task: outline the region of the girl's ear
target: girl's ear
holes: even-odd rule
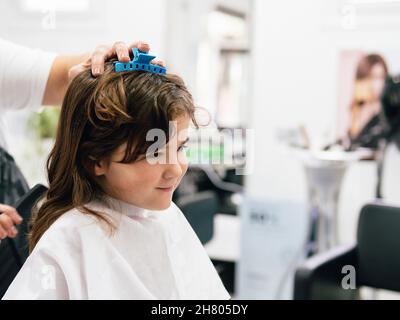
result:
[[[90,168],[91,166],[90,171],[96,176],[101,176],[105,174],[107,170],[107,162],[104,160],[96,160],[94,157],[90,156],[89,155],[89,159],[91,163]]]
[[[95,176],[100,176],[104,175],[107,171],[107,165],[106,161],[102,160],[98,161],[94,161],[94,172]]]

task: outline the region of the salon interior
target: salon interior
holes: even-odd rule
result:
[[[309,299],[362,299],[369,300],[400,299],[400,194],[400,42],[398,35],[400,24],[400,1],[360,0],[294,0],[276,1],[254,0],[157,0],[149,1],[127,0],[2,0],[0,4],[0,37],[30,47],[69,54],[92,50],[98,43],[112,43],[116,39],[124,41],[145,40],[157,56],[165,61],[168,71],[182,77],[193,95],[202,127],[191,130],[188,150],[189,169],[173,195],[173,200],[192,226],[233,299],[270,299],[274,300]],[[53,143],[60,108],[46,108],[36,112],[19,111],[7,113],[5,124],[9,149],[32,187],[38,184],[46,185],[45,162]]]

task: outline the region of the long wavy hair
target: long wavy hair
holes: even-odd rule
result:
[[[132,163],[144,154],[152,142],[146,140],[146,133],[155,127],[163,130],[167,138],[166,144],[169,138],[168,123],[182,115],[189,116],[196,127],[195,110],[192,97],[181,78],[175,75],[160,75],[142,71],[114,72],[112,62],[106,64],[105,71],[100,77],[94,78],[89,70],[81,73],[71,82],[65,96],[62,106],[55,143],[47,161],[47,169],[49,188],[42,199],[42,203],[32,215],[29,237],[29,248],[31,252],[45,231],[63,214],[71,209],[76,208],[86,214],[93,215],[113,228],[112,224],[104,214],[92,210],[84,206],[89,202],[100,197],[104,194],[94,175],[94,164],[101,159],[108,159],[117,148],[126,142],[127,147],[122,163]]]

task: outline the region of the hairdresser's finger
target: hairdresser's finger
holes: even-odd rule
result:
[[[109,57],[111,57],[115,55],[116,54],[118,61],[124,62],[128,62],[130,61],[129,52],[129,47],[123,42],[119,41],[115,43],[114,44],[112,48],[112,52],[111,52]]]
[[[165,67],[165,62],[162,60],[155,60],[155,59],[151,61],[151,64],[158,65],[164,67]]]
[[[133,48],[137,48],[142,51],[146,52],[150,51],[150,46],[147,42],[141,41],[136,41],[138,42],[133,42],[129,47],[130,51]]]
[[[10,227],[12,228],[8,230],[8,237],[13,238],[16,236],[17,236],[18,232],[18,230],[13,226],[14,227]]]
[[[1,227],[7,231],[11,228],[14,224],[10,217],[9,217],[5,214],[1,214],[0,217],[0,223]]]
[[[0,226],[0,240],[2,240],[6,238],[8,233],[7,232],[7,231]]]
[[[107,59],[112,55],[112,47],[110,50],[110,47],[105,45],[99,45],[95,50],[91,56],[90,61],[91,59],[91,68],[92,74],[93,76],[97,76],[103,73],[104,71],[104,64]]]
[[[4,214],[1,214],[0,217],[0,225],[2,228],[7,234],[7,236],[12,237],[14,237],[17,233],[17,231],[11,218]]]
[[[6,205],[0,204],[0,217],[4,214],[10,218],[15,224],[20,224],[23,220],[22,218],[13,207]]]

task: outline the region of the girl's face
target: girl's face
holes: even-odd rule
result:
[[[151,210],[162,210],[168,208],[171,204],[173,192],[180,182],[188,167],[184,149],[188,136],[187,132],[190,120],[189,117],[183,116],[173,120],[175,121],[176,133],[158,154],[159,159],[163,159],[156,164],[155,159],[143,157],[132,163],[117,163],[124,158],[126,146],[125,144],[119,147],[111,156],[111,161],[100,161],[95,166],[95,174],[99,179],[100,184],[105,192],[112,197],[121,200],[139,207]]]

